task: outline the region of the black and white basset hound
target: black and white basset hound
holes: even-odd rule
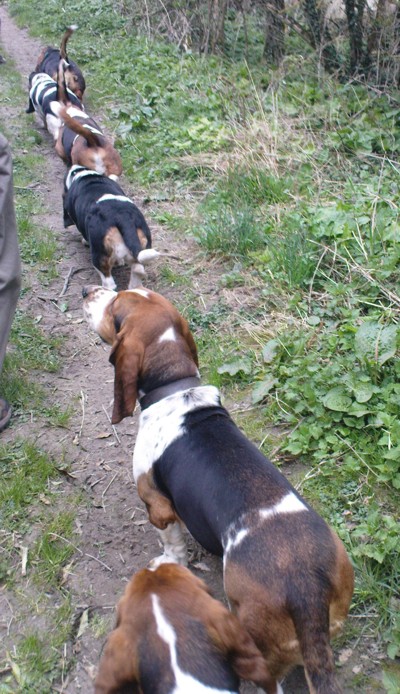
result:
[[[330,637],[340,629],[347,615],[353,591],[354,572],[342,542],[266,457],[243,435],[221,403],[217,388],[200,384],[196,346],[186,321],[164,297],[143,288],[116,293],[99,287],[84,288],[84,313],[90,326],[112,347],[110,361],[115,367],[113,424],[133,414],[137,399],[142,407],[133,460],[133,469],[139,495],[146,505],[150,520],[158,529],[164,546],[164,554],[153,562],[153,567],[167,561],[187,564],[186,545],[181,522],[208,551],[223,557],[224,587],[231,606],[265,657],[273,682],[267,690],[270,694],[282,692],[279,681],[294,664],[303,664],[310,691],[315,694],[338,694],[342,691],[336,677]]]
[[[95,694],[114,694],[122,691],[149,694],[235,694],[239,694],[239,678],[251,680],[265,689],[269,681],[266,663],[251,638],[235,616],[210,595],[205,583],[179,564],[165,563],[155,570],[143,569],[132,578],[118,604],[116,627],[107,640],[101,659],[94,689]]]
[[[90,248],[93,265],[100,275],[103,287],[113,289],[116,285],[112,275],[113,266],[128,265],[132,268],[129,283],[130,288],[140,285],[145,274],[144,265],[158,257],[159,253],[151,248],[151,233],[143,214],[131,199],[127,197],[117,182],[90,169],[80,166],[73,166],[66,175],[65,180],[63,202],[65,227],[75,224]]]
[[[69,60],[66,50],[67,42],[77,28],[77,25],[71,25],[65,32],[61,42],[60,49],[55,48],[48,46],[42,49],[38,58],[35,73],[45,73],[50,76],[53,80],[57,81],[58,68],[60,60],[66,61],[65,78],[68,88],[82,101],[86,86],[82,72],[75,62]]]
[[[45,73],[32,73],[29,78],[30,89],[29,94],[29,106],[26,112],[36,112],[43,121],[45,126],[56,142],[59,136],[60,129],[62,125],[62,121],[59,115],[60,103],[59,88],[58,83]],[[66,94],[69,102],[82,112],[83,107],[77,96],[72,91],[67,90]]]

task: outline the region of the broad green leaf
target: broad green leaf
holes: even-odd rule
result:
[[[271,363],[275,356],[279,347],[279,341],[275,339],[270,339],[267,343],[263,348],[262,353],[263,359],[265,363]]]
[[[277,383],[277,380],[274,378],[264,380],[256,385],[252,392],[252,403],[255,404],[261,402],[270,391]]]
[[[244,359],[238,359],[238,360],[222,364],[217,370],[219,374],[224,374],[226,373],[232,376],[236,375],[240,372],[247,374],[251,374],[251,361]]]
[[[363,403],[368,401],[372,397],[374,390],[372,383],[363,383],[359,382],[353,389],[354,394],[358,403]]]
[[[358,329],[355,336],[355,350],[358,357],[364,359],[377,362],[378,364],[382,365],[396,354],[396,350],[397,336],[399,328],[395,325],[382,326],[379,322],[365,322]]]
[[[352,402],[350,397],[345,393],[343,389],[339,386],[332,389],[324,396],[322,400],[324,404],[328,409],[341,412],[347,412],[350,407]]]

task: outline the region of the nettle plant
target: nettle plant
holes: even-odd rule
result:
[[[339,325],[333,323],[327,328],[316,315],[317,325],[297,331],[285,332],[264,346],[264,356],[267,372],[257,385],[253,393],[253,400],[257,402],[265,398],[266,392],[273,391],[276,397],[271,402],[272,410],[277,418],[295,426],[288,438],[284,449],[295,455],[304,454],[319,462],[328,456],[341,457],[343,465],[355,472],[370,472],[380,480],[400,489],[400,422],[398,416],[400,401],[400,362],[395,358],[400,340],[400,328],[394,324],[385,324],[372,320],[348,320]]]

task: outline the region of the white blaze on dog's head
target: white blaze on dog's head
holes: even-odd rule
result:
[[[98,286],[84,287],[82,294],[84,298],[83,307],[84,316],[90,327],[107,343],[111,345],[115,337],[115,332],[114,322],[110,310],[110,306],[118,294],[113,290]]]

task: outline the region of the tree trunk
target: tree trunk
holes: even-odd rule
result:
[[[209,52],[214,53],[218,51],[218,50],[223,51],[225,38],[224,29],[225,20],[228,0],[208,0],[208,17],[207,26],[205,30],[202,50],[207,53]]]
[[[285,27],[284,22],[285,4],[285,0],[271,0],[266,3],[266,24],[264,50],[264,56],[269,63],[275,66],[279,65],[284,55],[284,33]]]
[[[365,57],[363,60],[363,17],[366,1],[367,0],[345,0],[345,8],[349,33],[350,53],[350,73],[353,74],[358,71],[362,63],[365,63]]]
[[[335,48],[328,28],[322,17],[320,9],[315,0],[303,0],[303,7],[309,27],[312,43],[315,48],[320,51],[321,59],[326,70],[330,72],[340,70],[340,61],[337,52]]]

